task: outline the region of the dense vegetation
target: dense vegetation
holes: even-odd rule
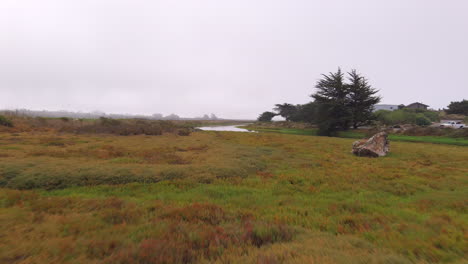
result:
[[[377,121],[384,125],[412,124],[420,126],[428,126],[435,122],[439,121],[439,113],[435,111],[432,111],[420,109],[408,109],[404,108],[393,111],[381,110],[374,112]]]
[[[345,74],[339,69],[336,73],[323,74],[321,79],[316,84],[317,91],[310,96],[315,100],[303,105],[295,105],[287,103],[281,104],[276,104],[274,109],[277,115],[284,117],[287,121],[304,122],[317,124],[319,128],[319,134],[328,136],[335,135],[338,130],[348,130],[350,127],[357,128],[361,126],[370,124],[374,117],[372,113],[375,104],[377,104],[382,99],[376,95],[378,91],[371,86],[365,77],[353,70],[347,74],[347,82],[345,79]],[[270,112],[264,112],[259,116],[258,121],[271,121],[274,113]]]
[[[360,126],[369,124],[373,117],[372,113],[374,105],[380,102],[381,98],[375,95],[378,91],[372,87],[364,77],[360,75],[354,70],[348,73],[348,82],[346,83],[344,79],[344,75],[340,69],[335,73],[324,74],[322,79],[318,81],[316,87],[318,91],[312,95],[318,105],[318,110],[317,117],[319,128],[319,133],[323,135],[332,135],[338,130],[347,130],[351,125],[354,129]]]
[[[0,226],[9,228],[0,228],[0,263],[271,263],[435,263],[464,262],[467,254],[466,224],[468,220],[466,195],[468,167],[466,147],[392,142],[390,156],[379,159],[358,158],[349,153],[353,139],[260,133],[196,132],[185,138],[168,132],[160,136],[127,136],[42,132],[0,133],[0,136],[0,200]]]
[[[11,127],[13,126],[13,124],[11,120],[10,120],[6,117],[2,115],[0,115],[0,126]]]
[[[468,116],[468,100],[463,100],[459,102],[451,102],[449,105],[447,110],[445,111],[449,114],[456,114]]]
[[[269,111],[265,111],[267,112],[263,112],[258,118],[258,121],[263,122],[271,122],[274,117],[278,115],[277,114]]]
[[[398,110],[393,111],[381,110],[373,112],[376,104],[382,99],[376,95],[378,91],[370,85],[365,77],[353,70],[345,75],[340,68],[335,72],[325,74],[317,81],[315,93],[311,95],[313,101],[303,105],[296,105],[288,103],[276,104],[273,112],[267,111],[258,116],[257,122],[271,122],[274,116],[282,116],[286,121],[312,124],[318,127],[317,135],[336,136],[352,128],[356,129],[365,126],[371,126],[375,128],[405,125],[414,125],[422,127],[428,127],[442,118],[455,119],[468,119],[468,101],[464,100],[460,102],[451,102],[446,111],[439,111],[407,108],[401,104]],[[461,133],[447,133],[447,131],[440,130],[435,134],[452,136]]]
[[[129,135],[161,135],[164,133],[173,133],[181,135],[186,135],[190,134],[191,128],[196,122],[177,122],[161,120],[131,119],[114,119],[103,117],[96,119],[72,119],[67,117],[55,118],[32,117],[26,116],[11,115],[7,118],[0,115],[0,131],[11,132],[26,132],[31,131],[54,132],[64,132],[80,134],[86,133],[91,134],[111,134],[128,136]]]

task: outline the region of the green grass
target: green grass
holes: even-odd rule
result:
[[[410,136],[406,135],[390,134],[388,138],[393,141],[410,142],[417,142],[438,144],[442,144],[464,146],[468,146],[468,139],[464,138],[457,138],[438,136]],[[256,131],[263,132],[276,133],[296,135],[302,135],[317,136],[317,129],[311,129],[279,128],[260,128],[252,126],[246,126],[245,128]],[[338,133],[338,137],[345,138],[351,138],[358,139],[366,137],[365,133],[357,131],[341,131]]]
[[[468,154],[465,147],[404,142],[393,142],[389,156],[377,159],[356,157],[349,152],[354,139],[268,133],[197,132],[185,138],[170,134],[159,136],[86,136],[27,133],[17,135],[1,134],[0,179],[0,219],[0,225],[9,227],[0,229],[0,262],[51,263],[370,263],[464,263],[467,253],[466,224],[468,220],[467,192]]]
[[[456,145],[461,146],[468,146],[468,139],[464,138],[452,138],[448,137],[428,136],[414,136],[400,135],[392,134],[388,136],[390,140],[400,141],[413,142],[422,142],[438,144]]]

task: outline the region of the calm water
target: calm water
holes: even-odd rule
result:
[[[213,126],[199,127],[197,128],[206,131],[225,131],[242,132],[256,132],[254,131],[250,131],[246,129],[237,127],[239,126],[246,125],[248,124],[244,124],[240,125],[224,126]]]

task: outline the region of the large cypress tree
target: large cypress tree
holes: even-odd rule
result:
[[[315,94],[311,95],[315,100],[318,105],[318,116],[319,134],[328,136],[333,135],[336,131],[341,129],[344,130],[348,129],[351,122],[351,114],[348,103],[349,86],[344,83],[344,75],[339,67],[336,73],[331,72],[327,75],[323,73],[322,77],[315,86],[318,90]]]
[[[349,82],[346,86],[348,87],[348,105],[351,116],[351,123],[354,129],[358,128],[360,126],[369,124],[373,117],[372,112],[375,104],[380,103],[381,97],[375,95],[379,92],[371,86],[366,78],[359,74],[356,70],[352,70],[352,71],[348,73],[348,78]]]

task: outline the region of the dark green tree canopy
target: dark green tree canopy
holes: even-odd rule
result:
[[[457,114],[464,115],[468,116],[468,100],[464,100],[466,99],[463,100],[459,102],[451,102],[449,105],[447,110],[445,111],[449,114]]]
[[[319,80],[315,87],[319,90],[314,94],[312,96],[316,102],[321,103],[335,103],[339,100],[345,102],[348,93],[348,89],[344,83],[344,75],[339,67],[336,73],[331,72],[327,75],[322,73],[322,79]]]
[[[2,115],[0,115],[0,126],[13,127],[13,123],[6,117]]]
[[[291,121],[291,119],[297,112],[297,108],[295,105],[287,103],[283,103],[285,104],[276,104],[274,109],[280,116],[284,117],[287,121]]]
[[[318,115],[319,133],[322,135],[332,135],[335,130],[342,129],[348,129],[350,122],[350,110],[348,107],[348,101],[349,87],[344,82],[344,75],[339,67],[336,73],[331,72],[327,75],[323,74],[321,79],[316,83],[317,92],[311,96],[313,97],[318,105]]]
[[[271,122],[273,117],[274,117],[278,114],[271,112],[268,111],[264,112],[259,116],[257,120],[261,122]]]
[[[317,104],[314,102],[308,102],[310,103],[296,105],[297,110],[293,116],[291,116],[290,120],[292,121],[299,122],[312,123],[316,123],[317,114],[316,116],[317,108]]]
[[[370,85],[367,79],[354,70],[348,73],[347,83],[345,82],[343,73],[340,68],[336,72],[322,75],[322,78],[316,83],[317,92],[312,95],[318,105],[318,115],[319,133],[323,135],[331,135],[337,130],[347,130],[351,125],[355,128],[368,123],[372,120],[373,116],[372,114],[373,106],[380,101],[380,97],[376,96],[377,90]]]
[[[350,111],[352,124],[355,129],[360,126],[366,125],[371,121],[373,117],[372,112],[375,104],[379,103],[381,101],[381,97],[375,95],[379,92],[371,86],[366,78],[359,74],[356,70],[352,70],[352,71],[348,73],[348,79],[349,83],[345,85],[348,87],[348,104]]]

